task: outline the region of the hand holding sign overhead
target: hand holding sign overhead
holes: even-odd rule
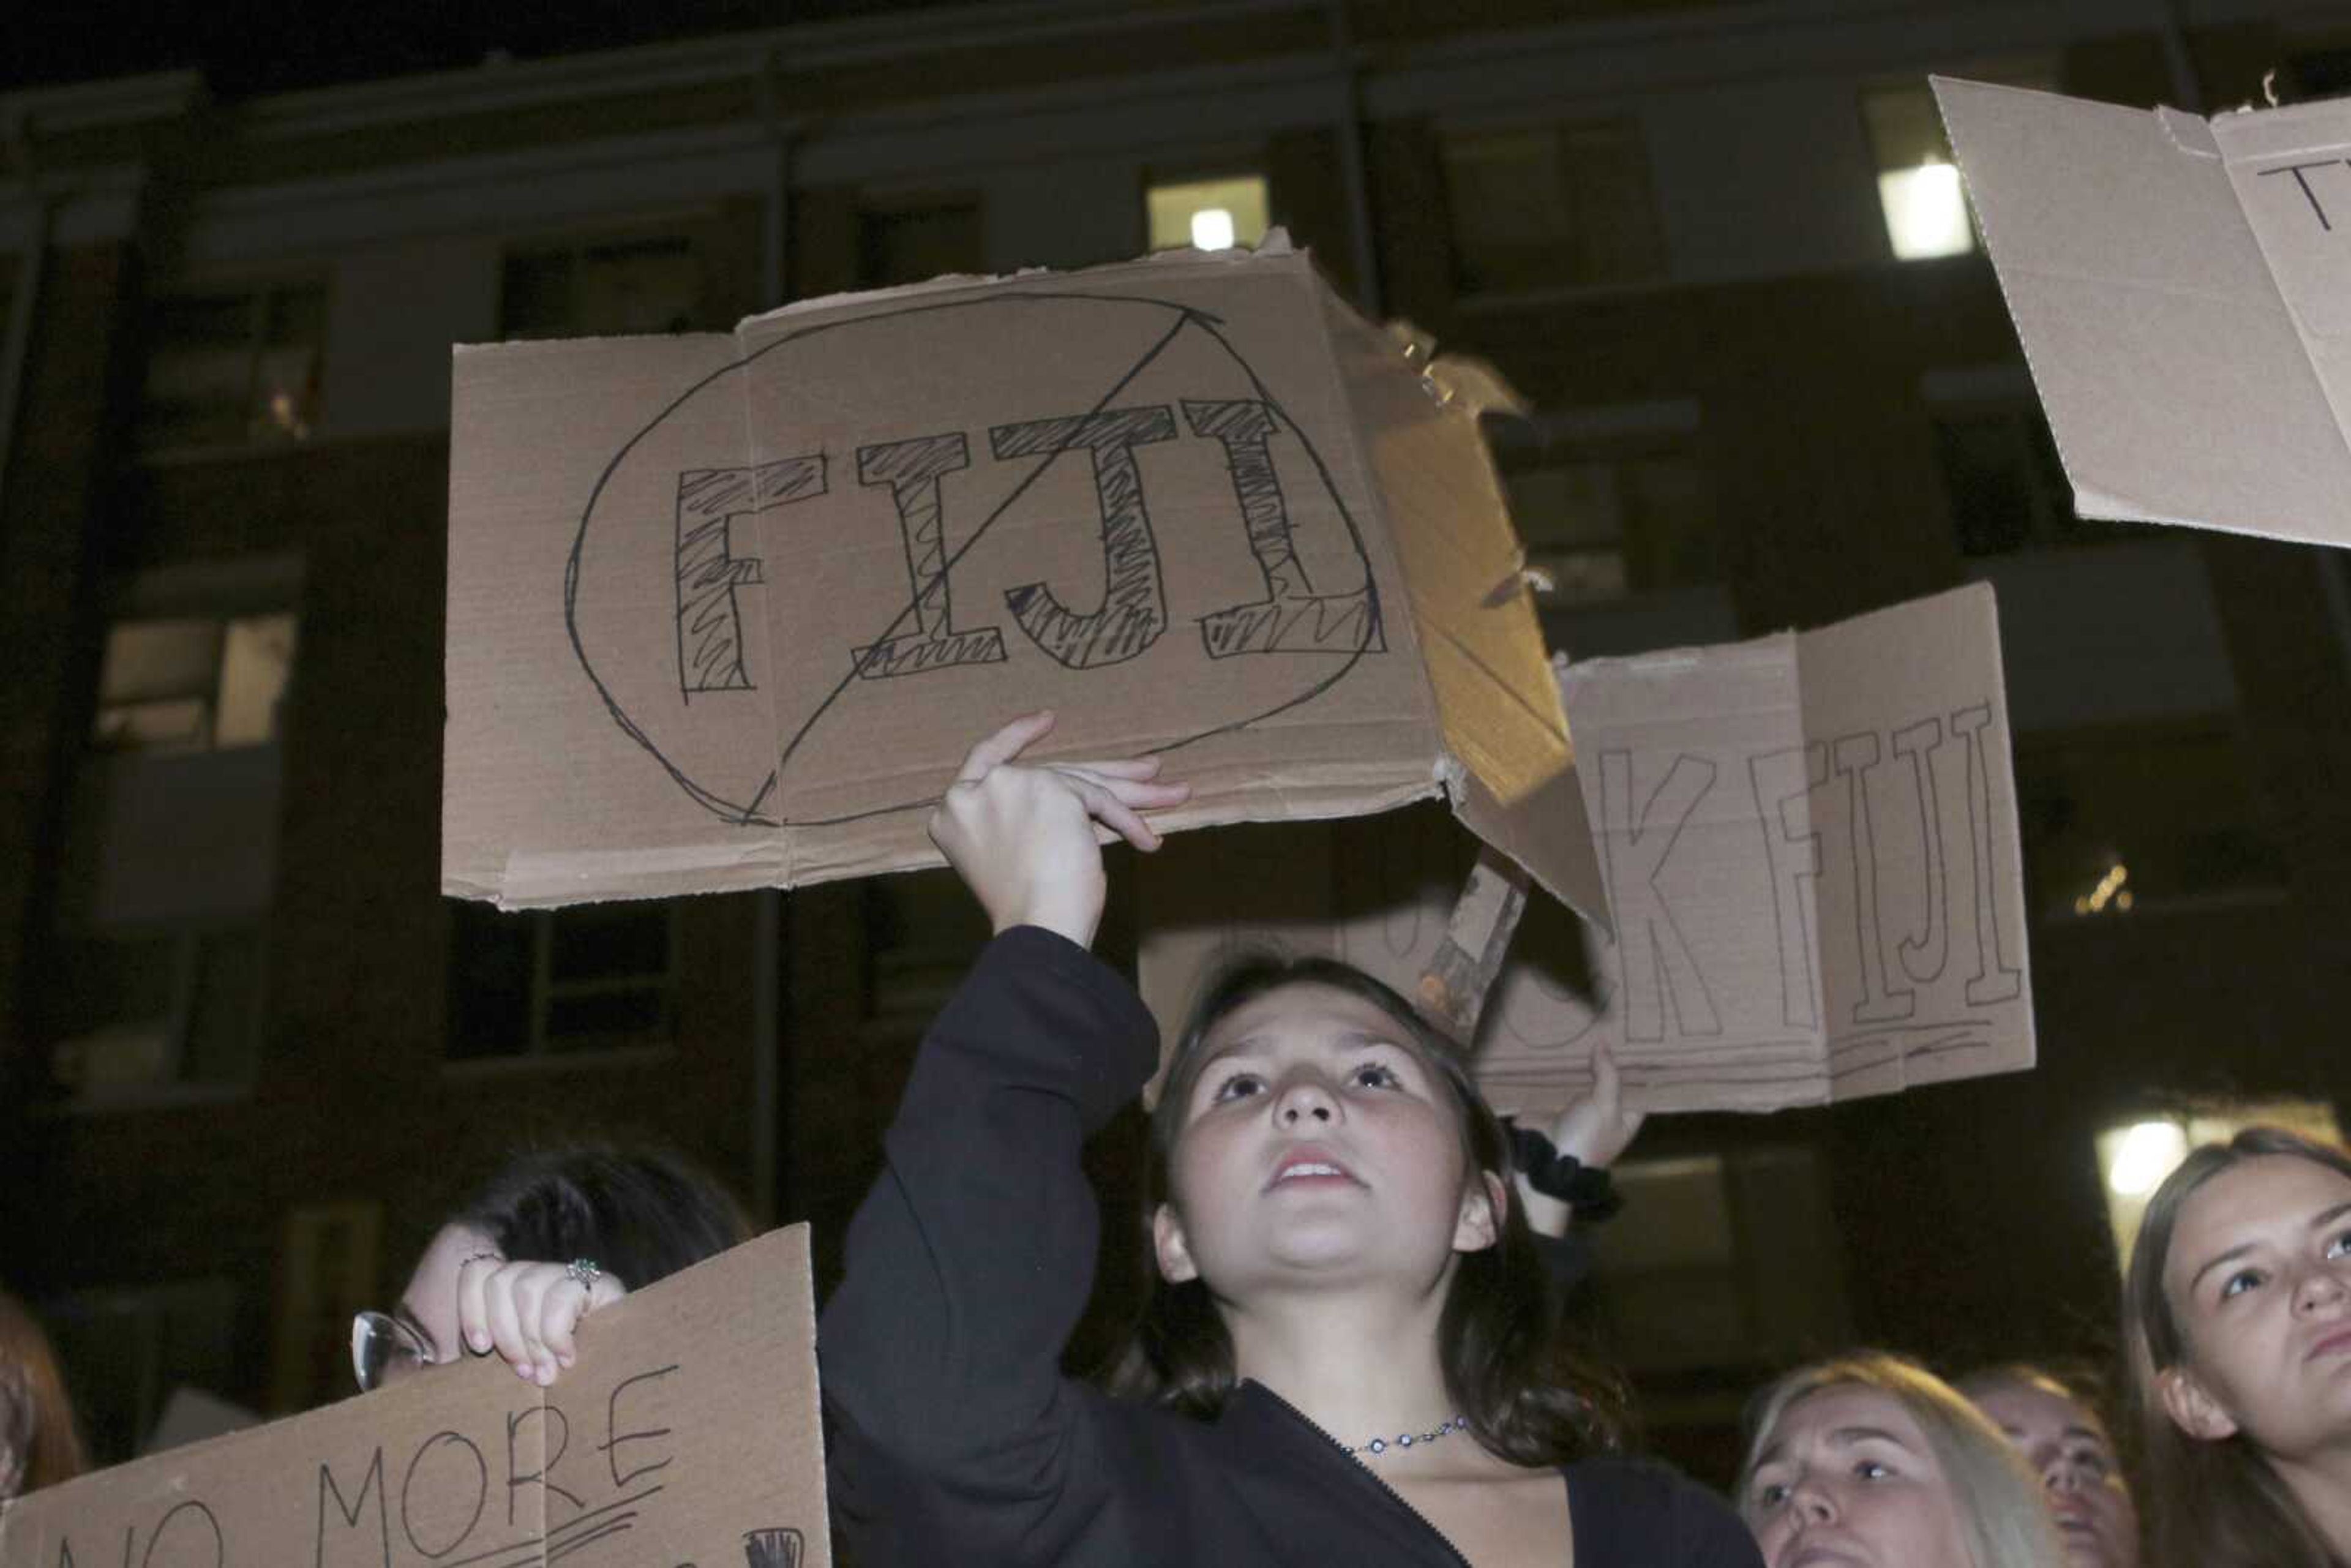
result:
[[[997,933],[1025,925],[1050,930],[1082,946],[1090,946],[1102,913],[1106,883],[1094,826],[1097,822],[1146,853],[1158,848],[1160,838],[1141,815],[1143,809],[1176,807],[1189,796],[1187,786],[1155,782],[1161,765],[1156,758],[1021,766],[1021,754],[1051,732],[1055,716],[1048,711],[1015,720],[974,746],[930,821],[930,835],[985,908]]]

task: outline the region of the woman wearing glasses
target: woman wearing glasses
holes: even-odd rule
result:
[[[573,1331],[586,1312],[749,1239],[752,1230],[735,1201],[715,1181],[674,1155],[656,1150],[579,1146],[518,1155],[507,1162],[434,1234],[392,1312],[361,1312],[353,1322],[353,1368],[361,1390],[371,1390],[418,1368],[496,1352],[525,1379],[544,1387],[575,1359]]]

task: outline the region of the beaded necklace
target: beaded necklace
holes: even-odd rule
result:
[[[1343,1453],[1351,1456],[1361,1454],[1380,1455],[1392,1447],[1404,1448],[1437,1440],[1453,1432],[1466,1430],[1466,1422],[1462,1416],[1455,1416],[1431,1430],[1416,1434],[1408,1431],[1398,1434],[1395,1438],[1374,1437],[1361,1445],[1343,1447]]]

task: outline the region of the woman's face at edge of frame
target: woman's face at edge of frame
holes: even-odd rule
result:
[[[1969,1568],[1971,1555],[1949,1479],[1917,1420],[1895,1396],[1863,1385],[1836,1385],[1802,1396],[1789,1406],[1765,1440],[1745,1492],[1736,1500],[1770,1568]]]
[[[2004,1378],[1974,1393],[1973,1401],[2019,1449],[2043,1484],[2070,1563],[2078,1568],[2135,1568],[2139,1560],[2137,1518],[2110,1437],[2096,1413],[2057,1389],[2021,1379]]]
[[[1340,1280],[1393,1270],[1433,1283],[1442,1279],[1455,1253],[1493,1244],[1505,1199],[1498,1178],[1469,1179],[1460,1113],[1438,1066],[1423,1059],[1410,1030],[1369,998],[1336,987],[1304,980],[1279,987],[1232,1009],[1199,1041],[1202,1063],[1190,1078],[1168,1166],[1174,1202],[1161,1207],[1155,1227],[1163,1272],[1172,1281],[1205,1276],[1219,1295],[1245,1292],[1256,1282]]]
[[[2254,1156],[2215,1174],[2185,1199],[2177,1214],[2161,1283],[2183,1347],[2181,1364],[2158,1371],[2158,1390],[2173,1420],[2192,1437],[2217,1441],[2241,1431],[2269,1456],[2291,1461],[2324,1445],[2351,1437],[2351,1177],[2316,1162],[2289,1155]]]

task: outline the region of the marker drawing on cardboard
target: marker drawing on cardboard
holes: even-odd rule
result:
[[[2143,110],[1938,78],[1933,84],[1985,238],[2083,517],[2183,524],[2325,544],[2351,544],[2351,102],[2338,100],[2203,118],[2170,110]]]
[[[1060,754],[1175,753],[1195,797],[1165,827],[1364,813],[1447,792],[1468,821],[1553,892],[1598,912],[1597,877],[1573,803],[1573,758],[1531,606],[1516,586],[1517,546],[1472,413],[1427,396],[1418,367],[1334,298],[1302,256],[1279,247],[1257,256],[1197,256],[820,300],[744,323],[733,335],[465,349],[455,362],[444,889],[515,905],[801,883],[936,863],[922,821],[973,733],[1016,712],[1053,706]]]
[[[1591,1050],[1604,1040],[1622,1064],[1629,1099],[1649,1109],[1767,1109],[1838,1100],[2032,1065],[2034,1051],[2013,786],[1991,592],[1977,586],[1810,632],[1566,666],[1562,678],[1616,927],[1614,944],[1534,903],[1477,1021],[1475,1071],[1498,1107],[1531,1113],[1558,1110],[1588,1086]],[[1233,866],[1143,868],[1144,996],[1168,1019],[1221,951],[1255,943],[1334,953],[1415,996],[1427,978],[1475,967],[1455,958],[1466,847],[1438,821],[1365,844],[1288,851],[1281,910],[1250,910]]]
[[[195,1568],[295,1563],[322,1568],[535,1568],[747,1563],[747,1568],[822,1568],[830,1560],[806,1227],[772,1232],[666,1280],[600,1313],[581,1331],[580,1361],[549,1391],[523,1384],[495,1357],[440,1368],[312,1413],[165,1452],[0,1505],[0,1568],[53,1568],[120,1563]]]

